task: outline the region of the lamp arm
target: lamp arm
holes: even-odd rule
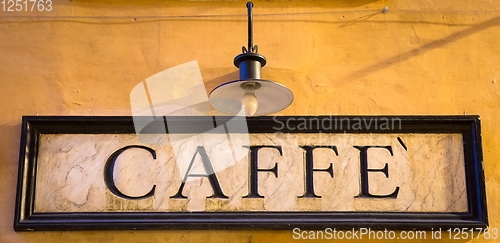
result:
[[[253,42],[253,14],[252,12],[253,4],[250,0],[250,2],[247,2],[248,14],[248,50],[244,47],[242,48],[243,52],[244,53],[248,52],[253,53],[257,53],[258,51],[258,47],[256,44],[254,47]]]

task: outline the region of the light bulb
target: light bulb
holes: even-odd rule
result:
[[[245,94],[243,97],[241,102],[242,102],[244,112],[246,116],[252,116],[256,113],[258,106],[258,102],[253,89],[247,89],[246,91],[245,89]]]

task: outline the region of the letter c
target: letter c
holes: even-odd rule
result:
[[[120,154],[129,149],[134,148],[138,148],[146,150],[151,153],[153,159],[156,159],[156,154],[154,150],[150,148],[145,146],[135,145],[130,145],[132,146],[127,146],[120,149],[114,152],[107,160],[104,169],[104,180],[106,185],[111,192],[115,195],[122,198],[127,199],[133,200],[144,199],[150,197],[154,195],[156,185],[154,185],[150,192],[142,196],[135,197],[126,195],[119,191],[114,182],[113,177],[113,171],[116,160]]]

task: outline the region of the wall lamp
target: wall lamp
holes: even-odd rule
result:
[[[243,53],[234,58],[234,65],[239,68],[239,80],[231,81],[223,84],[217,87],[210,92],[209,97],[210,102],[214,108],[222,112],[233,115],[237,115],[243,110],[245,116],[258,116],[270,114],[278,112],[288,107],[293,101],[293,95],[292,91],[282,84],[272,81],[261,79],[261,68],[266,65],[266,58],[262,55],[258,53],[258,46],[253,44],[253,17],[252,12],[253,2],[247,2],[248,14],[248,49],[243,46],[242,49]]]

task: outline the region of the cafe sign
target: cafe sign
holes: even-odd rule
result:
[[[341,228],[366,227],[399,229],[466,228],[486,228],[487,218],[479,116],[392,116],[236,117],[23,117],[15,220],[14,227],[17,231],[42,230],[153,229],[279,229],[336,227]]]

